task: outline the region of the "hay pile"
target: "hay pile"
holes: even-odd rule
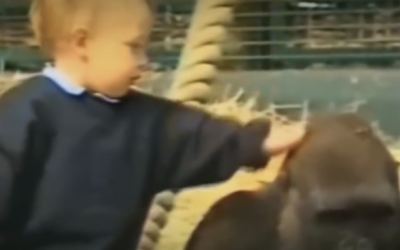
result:
[[[279,115],[273,111],[268,109],[262,110],[256,108],[257,101],[257,97],[251,97],[244,101],[240,101],[244,95],[244,90],[239,90],[233,97],[225,98],[221,100],[204,105],[194,102],[187,102],[188,105],[196,107],[204,111],[213,115],[213,116],[225,118],[231,120],[236,121],[242,124],[245,124],[252,120],[261,118],[268,119],[276,125],[295,123],[284,116]]]
[[[258,180],[273,180],[277,169],[278,169],[283,158],[281,156],[279,159],[275,159],[269,164],[268,169],[252,173],[242,170],[240,171],[227,182],[212,186],[189,189],[182,191],[177,197],[174,210],[170,213],[169,222],[162,232],[161,239],[155,250],[179,250],[183,249],[191,233],[212,204],[213,204],[222,197],[237,190],[250,190],[259,187]]]

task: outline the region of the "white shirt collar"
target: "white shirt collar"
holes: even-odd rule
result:
[[[86,90],[81,86],[77,84],[72,81],[62,72],[51,66],[47,66],[42,70],[42,75],[49,78],[63,90],[68,93],[72,95],[79,95],[84,94]],[[120,101],[117,99],[113,99],[105,96],[105,95],[98,93],[94,94],[104,100],[108,102],[115,103]]]

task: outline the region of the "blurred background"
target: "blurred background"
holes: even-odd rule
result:
[[[242,0],[235,6],[235,21],[229,28],[229,38],[224,44],[224,57],[220,64],[219,82],[233,90],[243,87],[247,97],[258,93],[260,106],[265,106],[273,102],[276,107],[287,103],[287,110],[282,106],[281,112],[290,116],[298,116],[305,112],[310,112],[356,110],[367,117],[392,138],[400,137],[400,1],[390,0],[316,0],[312,1],[290,0]],[[173,71],[176,68],[196,1],[182,0],[153,0],[157,17],[157,22],[153,32],[151,46],[148,51],[158,77],[154,81],[155,89],[164,90],[170,84]],[[29,5],[28,0],[0,0],[0,80],[16,72],[28,73],[40,71],[46,61],[40,54],[31,34],[27,16]]]

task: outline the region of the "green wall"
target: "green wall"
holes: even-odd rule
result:
[[[384,132],[394,137],[400,137],[400,70],[387,70],[356,69],[352,70],[294,70],[272,71],[219,73],[219,82],[225,84],[234,90],[240,88],[244,88],[249,96],[257,93],[260,97],[260,105],[266,106],[271,99],[277,103],[300,103],[305,100],[309,100],[310,108],[313,113],[331,111],[340,112],[347,105],[356,101],[364,100],[367,103],[360,108],[359,113],[366,117],[372,121],[377,121]],[[165,75],[156,80],[154,89],[158,92],[162,92],[172,80],[172,75]]]

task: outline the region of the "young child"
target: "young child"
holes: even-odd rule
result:
[[[0,98],[0,195],[2,250],[86,250],[135,249],[150,201],[155,193],[168,189],[175,189],[227,180],[240,166],[251,166],[258,168],[265,166],[269,156],[280,153],[300,142],[304,133],[303,128],[291,127],[273,130],[269,136],[269,125],[264,122],[254,122],[244,127],[228,121],[215,119],[206,114],[171,101],[130,90],[131,83],[139,78],[147,63],[146,50],[152,23],[148,6],[141,0],[34,0],[31,15],[34,31],[42,48],[54,61],[54,66],[45,68],[42,75],[33,77],[9,91]]]

